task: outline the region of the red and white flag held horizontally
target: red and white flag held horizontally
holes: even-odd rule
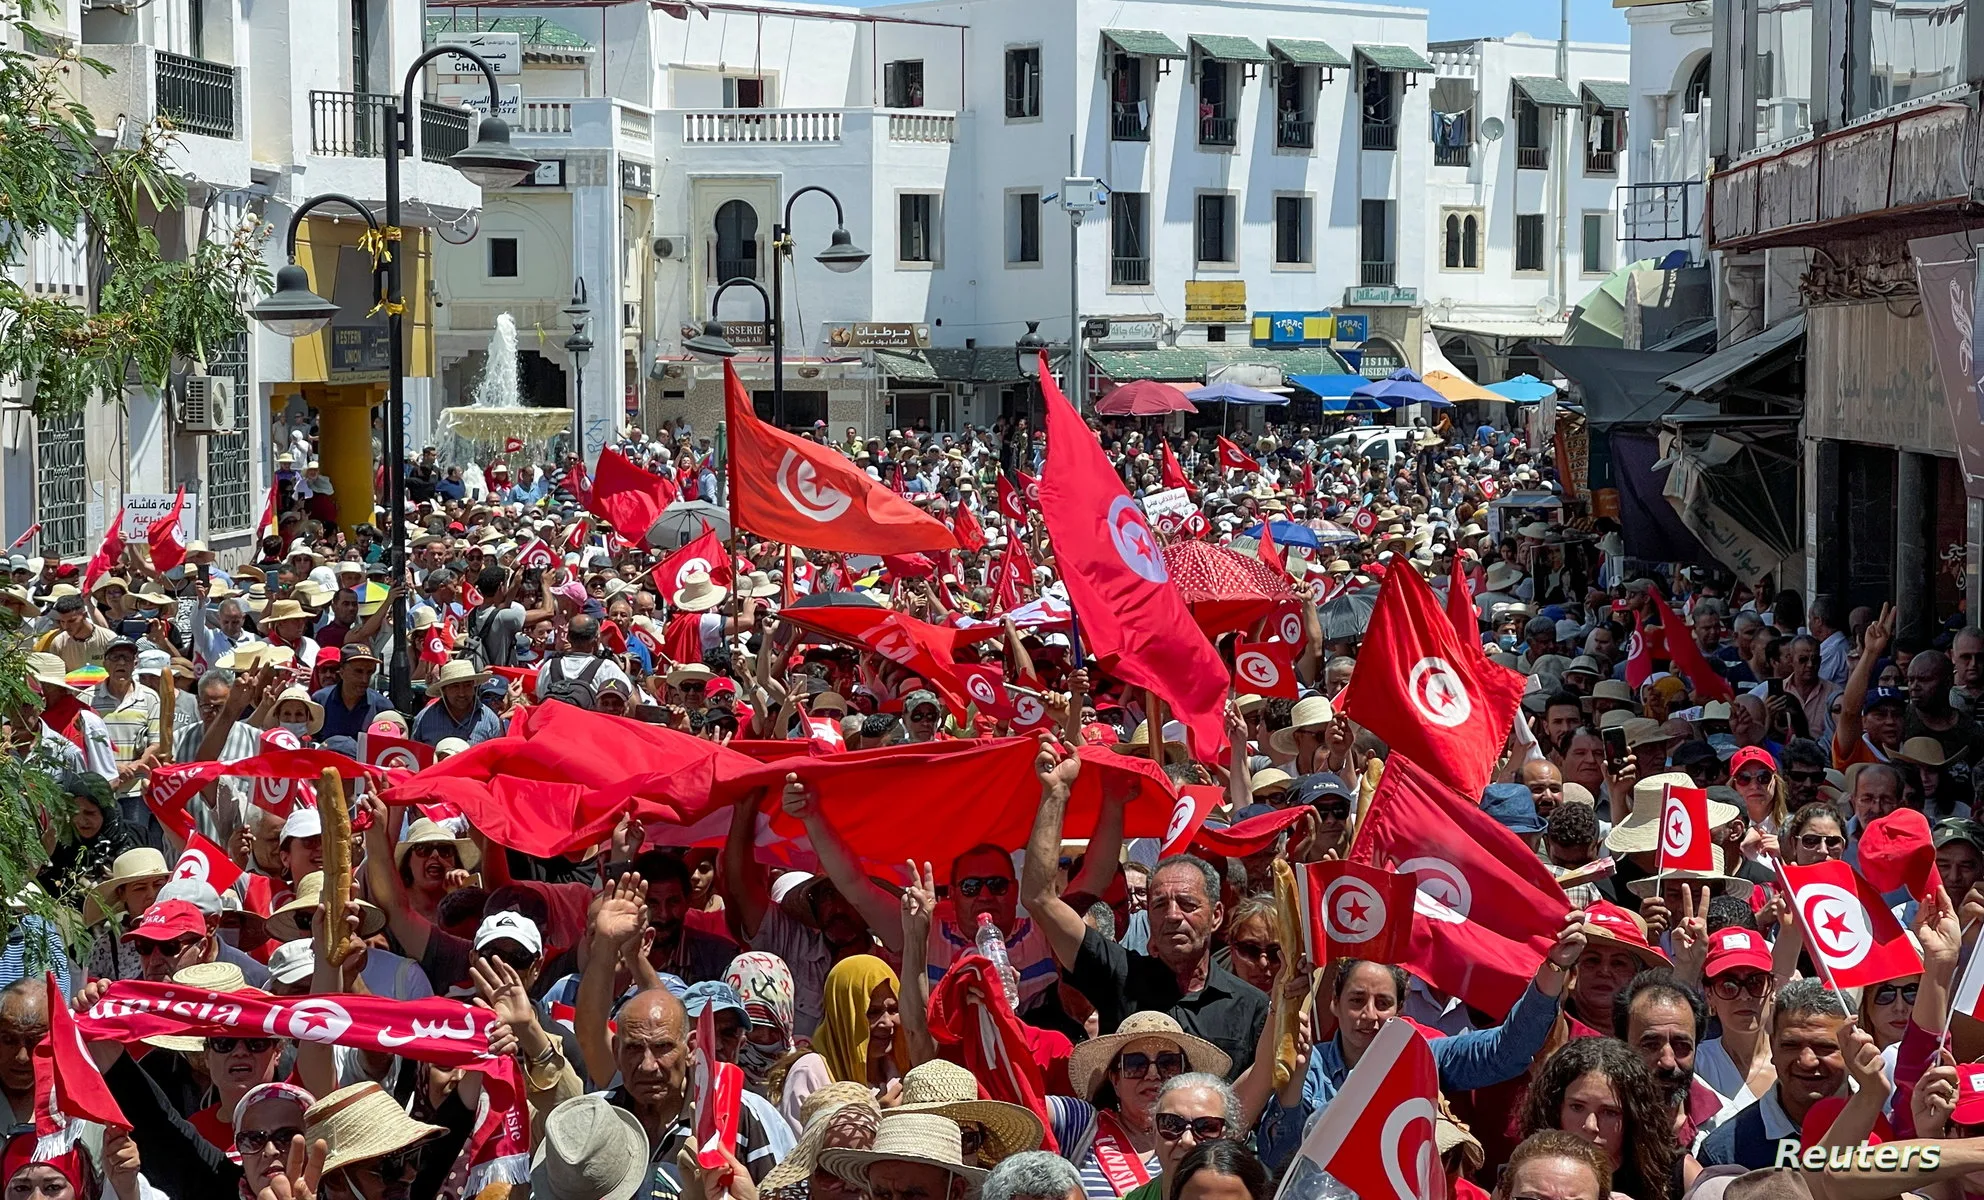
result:
[[[1325,861],[1294,865],[1302,908],[1305,951],[1311,963],[1326,963],[1337,957],[1351,957],[1384,963],[1401,963],[1410,949],[1417,885],[1413,875],[1385,871],[1357,862]]]
[[[1781,865],[1781,871],[1808,948],[1827,981],[1836,988],[1860,987],[1922,972],[1924,962],[1882,897],[1842,859],[1805,866]]]
[[[1216,442],[1219,462],[1222,469],[1231,470],[1245,470],[1259,472],[1261,468],[1258,461],[1224,436],[1219,436]]]
[[[1261,696],[1295,699],[1298,693],[1294,667],[1295,646],[1282,642],[1240,642],[1235,644],[1233,676],[1236,689],[1242,693],[1253,693]]]
[[[196,832],[185,838],[185,848],[173,871],[173,881],[191,880],[208,883],[217,892],[223,892],[233,887],[244,873],[221,848]]]

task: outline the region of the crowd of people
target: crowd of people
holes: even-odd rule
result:
[[[967,539],[959,552],[887,558],[793,548],[722,527],[714,560],[622,536],[589,510],[584,465],[409,462],[410,558],[396,570],[378,513],[344,512],[302,434],[283,453],[276,503],[250,561],[227,562],[197,541],[166,571],[134,540],[106,571],[14,556],[0,602],[33,698],[4,714],[11,752],[58,780],[67,804],[43,819],[38,907],[15,905],[0,977],[0,1084],[14,1117],[0,1175],[7,1200],[458,1198],[792,1200],[1266,1200],[1281,1185],[1304,1200],[1352,1194],[1311,1167],[1318,1130],[1372,1098],[1353,1078],[1397,1021],[1426,1041],[1438,1078],[1424,1162],[1400,1164],[1396,1127],[1349,1149],[1389,1167],[1397,1193],[1530,1200],[1950,1196],[1983,1164],[1984,1088],[1963,1062],[1984,1052],[1956,993],[1984,915],[1984,825],[1974,819],[1984,632],[1953,620],[1931,639],[1898,637],[1892,611],[1852,610],[1700,564],[1631,560],[1616,525],[1567,501],[1548,449],[1502,427],[1455,428],[1445,419],[1359,454],[1356,430],[1288,425],[1223,438],[1097,418],[1089,422],[1131,497],[1182,491],[1202,521],[1171,529],[1274,571],[1291,621],[1217,633],[1290,646],[1293,696],[1231,688],[1220,755],[1086,654],[1031,481],[1048,467],[1044,433],[1021,422],[954,433],[807,433]],[[1391,749],[1343,712],[1375,594],[1400,572],[1468,583],[1482,657],[1523,677],[1523,698],[1476,805],[1560,884],[1568,917],[1519,964],[1520,996],[1497,1012],[1393,961],[1316,953],[1274,894],[1277,866],[1350,860]],[[871,862],[800,770],[729,797],[695,837],[624,808],[567,853],[538,853],[451,805],[407,802],[378,747],[402,747],[420,773],[525,736],[561,705],[619,725],[583,752],[606,765],[651,729],[772,762],[871,752],[892,763],[966,739],[1035,738],[1028,772],[1000,781],[1029,814],[1024,844],[978,843],[941,862]],[[1780,868],[1860,858],[1896,811],[1919,811],[1931,827],[1932,886],[1885,897],[1918,951],[1920,972],[1842,990],[1816,967]],[[462,1000],[484,1012],[485,1057],[474,1064],[266,1029],[120,1038],[106,1014],[150,984],[219,1002],[374,997],[411,1007]],[[827,593],[957,631],[956,664],[993,666],[1043,714],[1034,722],[959,698],[909,659],[790,620]],[[682,421],[616,447],[688,499],[723,507],[723,464]],[[63,1064],[65,1008],[124,1121],[51,1136],[50,1062]],[[1201,821],[1197,835],[1132,836],[1109,754],[1160,767],[1144,777]],[[1714,867],[1662,871],[1663,798],[1674,785],[1705,789]],[[351,760],[348,835],[311,778],[183,772],[312,752]],[[936,798],[884,787],[861,801],[914,826]],[[509,1140],[485,1135],[510,1089],[522,1125]],[[742,1079],[730,1117],[716,1117],[723,1063]],[[391,663],[405,657],[414,700],[395,704]]]

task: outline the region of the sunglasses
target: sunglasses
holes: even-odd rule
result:
[[[963,1156],[968,1160],[976,1157],[989,1140],[985,1128],[977,1122],[960,1122],[961,1148]]]
[[[452,857],[456,857],[456,847],[451,843],[432,842],[417,844],[411,847],[410,852],[415,857],[433,857],[445,855]]]
[[[1196,1141],[1204,1142],[1222,1139],[1226,1132],[1225,1120],[1219,1117],[1186,1118],[1175,1114],[1161,1113],[1155,1116],[1155,1129],[1159,1136],[1167,1141],[1178,1141],[1189,1129]]]
[[[1898,998],[1912,1005],[1915,1001],[1918,993],[1918,984],[1898,985],[1889,983],[1880,985],[1873,992],[1873,1002],[1877,1005],[1893,1004]]]
[[[1720,999],[1732,1001],[1745,994],[1754,999],[1761,999],[1769,988],[1770,976],[1763,973],[1754,973],[1743,976],[1725,976],[1713,980],[1710,985],[1711,992]]]
[[[995,897],[1005,896],[1011,889],[1014,881],[1005,877],[967,877],[957,881],[956,886],[959,894],[967,898],[976,898],[983,890]]]
[[[1766,770],[1758,770],[1756,771],[1745,771],[1735,776],[1734,781],[1739,784],[1754,785],[1768,784],[1772,778],[1772,773]]]
[[[205,1040],[206,1049],[225,1055],[232,1053],[239,1046],[244,1047],[250,1054],[260,1054],[265,1053],[278,1044],[275,1039],[269,1038],[212,1037]]]
[[[271,1131],[251,1130],[238,1131],[235,1138],[236,1148],[244,1154],[258,1154],[271,1147],[286,1148],[293,1139],[303,1136],[304,1130],[297,1127],[280,1127]]]
[[[536,964],[537,957],[521,946],[499,947],[493,946],[478,952],[486,958],[496,959],[505,963],[521,974]]]
[[[1821,770],[1793,770],[1786,772],[1788,779],[1795,783],[1802,784],[1819,784],[1825,782],[1825,772]]]
[[[1229,943],[1233,957],[1254,960],[1265,960],[1272,963],[1281,961],[1282,953],[1279,944],[1237,941]]]
[[[412,1177],[417,1173],[419,1162],[418,1152],[414,1150],[403,1150],[358,1165],[376,1172],[382,1181],[389,1182]]]
[[[1844,836],[1830,835],[1800,834],[1798,841],[1801,848],[1808,850],[1823,850],[1828,851],[1843,850],[1848,841]]]
[[[1140,1052],[1124,1054],[1118,1058],[1116,1070],[1124,1079],[1141,1080],[1149,1076],[1154,1066],[1160,1079],[1170,1078],[1184,1072],[1186,1065],[1185,1055],[1178,1052],[1162,1052],[1154,1056]]]
[[[1319,817],[1325,819],[1344,820],[1348,818],[1350,811],[1349,805],[1346,801],[1327,805],[1319,804],[1313,806]]]
[[[159,941],[143,938],[133,938],[130,943],[137,954],[142,958],[156,955],[177,956],[184,953],[204,939],[189,936],[169,941]]]

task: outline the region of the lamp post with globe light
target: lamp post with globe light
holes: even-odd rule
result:
[[[770,317],[768,328],[773,354],[773,422],[783,428],[786,418],[783,374],[782,262],[794,249],[791,227],[794,202],[808,193],[822,193],[833,203],[836,211],[836,225],[827,248],[815,256],[815,261],[837,273],[850,273],[869,260],[870,253],[855,246],[846,227],[841,201],[833,192],[819,185],[809,185],[794,192],[784,205],[782,222],[774,223],[772,241],[772,286],[768,301]]]
[[[376,258],[376,297],[388,315],[388,390],[385,441],[390,579],[402,579],[406,568],[405,455],[405,357],[401,255],[394,247],[401,229],[400,157],[414,154],[414,90],[424,65],[447,53],[473,61],[488,82],[489,115],[481,119],[474,142],[445,161],[484,190],[511,187],[536,170],[537,161],[511,145],[508,125],[498,116],[500,97],[494,69],[482,56],[466,46],[448,45],[429,49],[414,60],[407,70],[398,104],[390,95],[380,105],[384,134],[385,211],[383,229],[362,204],[344,195],[323,195],[302,203],[292,215],[284,242],[288,263],[277,272],[275,291],[250,309],[250,315],[280,335],[295,338],[320,332],[339,311],[338,305],[312,292],[307,272],[295,262],[297,237],[304,217],[320,204],[338,202],[361,213],[382,252]],[[410,712],[412,701],[405,604],[400,601],[392,609],[393,653],[388,673],[394,707]]]

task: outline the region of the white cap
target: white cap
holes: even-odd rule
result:
[[[467,750],[471,747],[464,739],[453,737],[441,739],[435,748],[437,761],[447,758]]]
[[[285,820],[279,840],[279,844],[292,838],[305,837],[316,837],[322,835],[322,824],[320,812],[314,807],[297,806]]]
[[[779,875],[770,885],[771,898],[774,904],[781,904],[788,895],[811,881],[814,877],[811,873],[800,871],[788,871]]]
[[[480,952],[493,942],[504,940],[515,942],[534,955],[542,952],[542,937],[536,923],[523,914],[513,911],[500,911],[484,917],[476,932],[473,943],[475,949]]]
[[[171,656],[162,650],[148,649],[139,653],[134,674],[141,677],[148,675],[160,675],[170,668]]]
[[[277,983],[289,985],[308,979],[314,973],[315,961],[312,940],[306,937],[280,944],[270,955],[267,965],[272,980]]]

